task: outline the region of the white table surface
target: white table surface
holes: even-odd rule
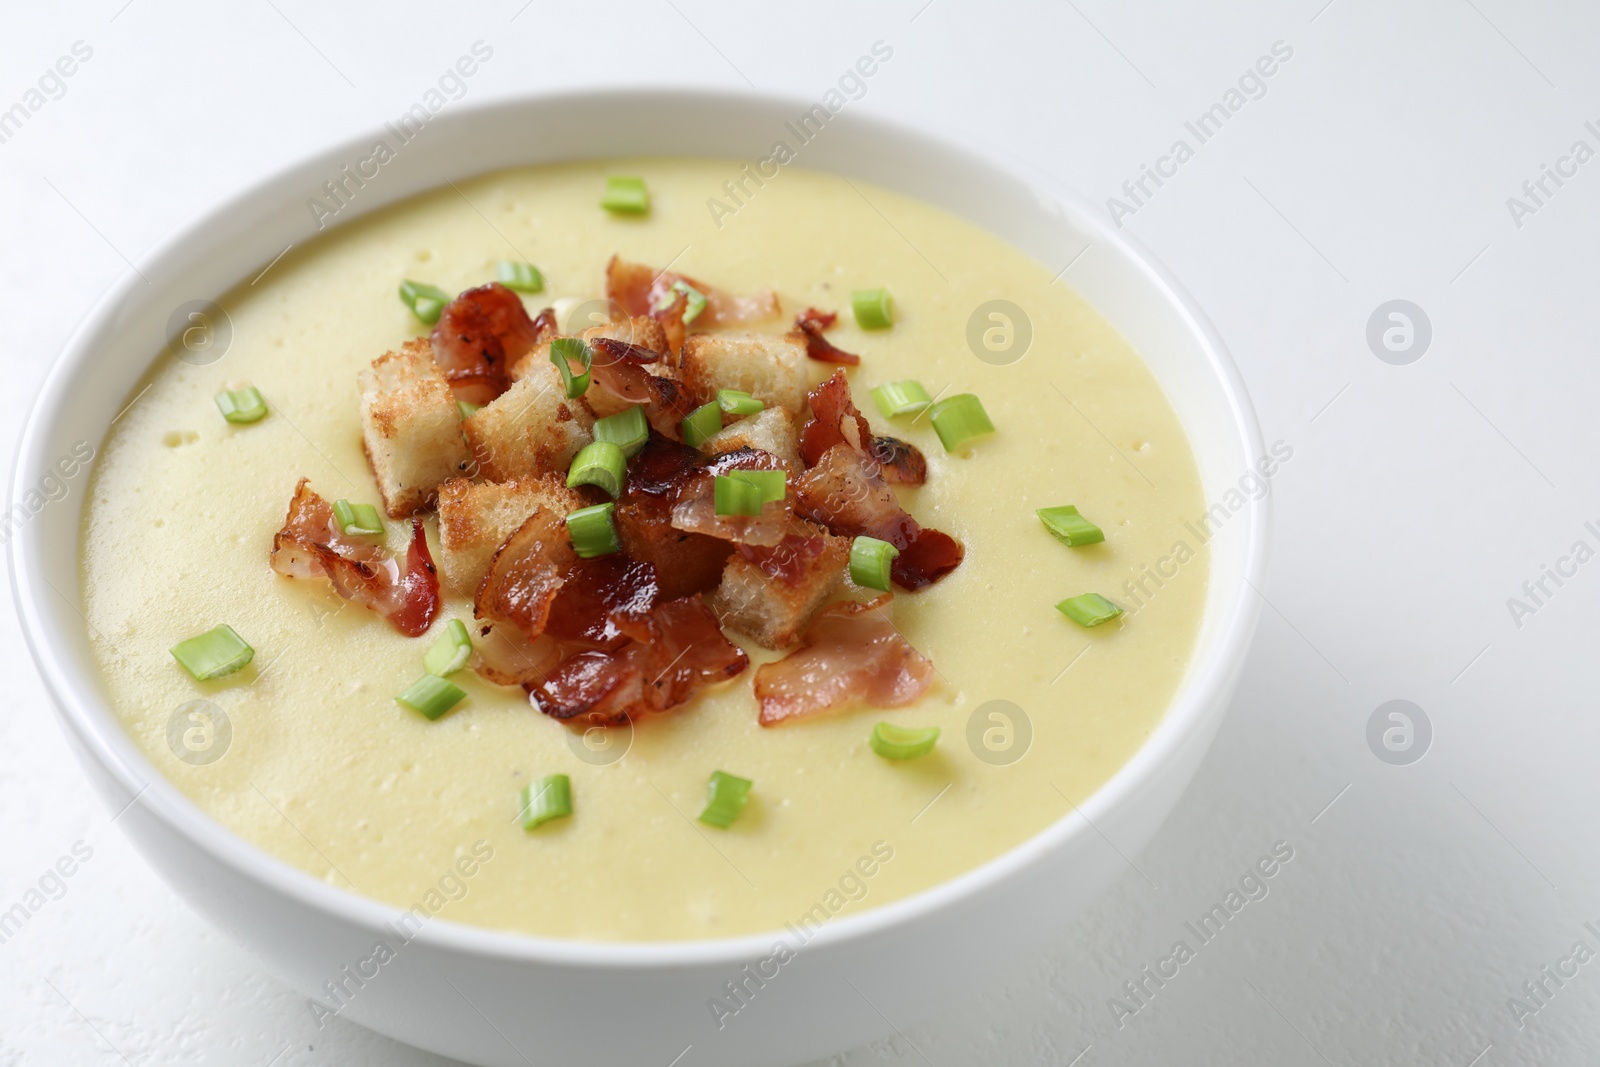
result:
[[[1600,285],[1600,160],[1588,162],[1518,227],[1505,201],[1582,139],[1598,150],[1600,16],[1577,5],[1465,0],[1178,3],[814,2],[777,8],[683,0],[604,7],[541,0],[429,5],[100,0],[82,5],[13,5],[0,35],[0,110],[81,39],[94,55],[0,150],[0,287],[8,320],[0,350],[7,452],[48,364],[97,297],[173,227],[285,161],[401,112],[474,39],[490,41],[497,55],[470,83],[474,100],[552,87],[634,82],[743,86],[816,97],[877,38],[896,50],[857,107],[1015,154],[1102,200],[1156,159],[1277,40],[1294,55],[1127,223],[1186,283],[1226,338],[1252,389],[1267,439],[1290,442],[1295,455],[1271,484],[1278,514],[1264,620],[1233,711],[1178,813],[1103,900],[979,997],[836,1064],[1575,1064],[1600,1044],[1600,962],[1588,963],[1519,1021],[1506,1003],[1581,940],[1600,951],[1596,842],[1600,563],[1587,563],[1518,627],[1506,602],[1600,522],[1594,293]],[[0,908],[7,907],[80,840],[94,855],[0,952],[0,1064],[417,1065],[441,1061],[341,1022],[319,1032],[303,1000],[208,927],[146,868],[87,790],[55,724],[10,612],[0,614],[0,655],[9,707],[0,724]],[[1270,887],[1120,1028],[1107,1003],[1280,839],[1296,851]],[[1369,715],[1391,698],[1415,701],[1434,727],[1427,757],[1406,767],[1380,762],[1365,740]],[[1401,367],[1378,360],[1364,337],[1371,312],[1398,297],[1425,308],[1434,336],[1422,359]]]

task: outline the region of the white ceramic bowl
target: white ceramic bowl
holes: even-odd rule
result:
[[[1264,498],[1247,502],[1213,537],[1210,587],[1199,649],[1167,716],[1134,758],[1073,814],[980,869],[908,899],[833,920],[719,1031],[707,1004],[745,966],[769,955],[779,934],[679,943],[577,943],[513,935],[434,920],[352,997],[342,1016],[420,1047],[479,1064],[780,1065],[824,1056],[922,1020],[1077,912],[1127,870],[1120,854],[1141,850],[1174,807],[1214,736],[1235,685],[1257,617],[1268,506]],[[370,953],[398,911],[329,886],[261,852],[216,824],[163,779],[125,734],[106,701],[77,606],[83,475],[76,491],[41,508],[9,542],[12,580],[24,632],[77,754],[124,830],[169,884],[292,985],[309,994]],[[1038,177],[1005,170],[984,155],[845,110],[799,153],[797,164],[866,180],[915,196],[984,226],[1054,270],[1080,256],[1068,280],[1132,341],[1159,379],[1191,438],[1209,501],[1216,501],[1264,454],[1250,403],[1222,342],[1172,278],[1096,207]],[[377,130],[284,171],[218,207],[147,256],[86,318],[59,359],[26,426],[9,498],[31,512],[24,494],[80,439],[97,444],[166,339],[169,315],[184,301],[214,298],[317,230],[306,201],[389,134]],[[359,191],[338,224],[449,180],[509,166],[618,155],[685,154],[760,160],[810,102],[705,92],[608,90],[448,108]]]

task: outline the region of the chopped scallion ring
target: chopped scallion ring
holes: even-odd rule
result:
[[[626,457],[620,446],[612,442],[596,440],[585,446],[575,456],[570,466],[566,484],[570,489],[584,484],[598,486],[614,499],[620,497],[626,474]]]
[[[649,425],[642,407],[635,406],[621,412],[596,420],[593,429],[595,442],[610,442],[620,447],[624,456],[630,458],[643,448],[649,437]]]
[[[254,649],[247,643],[227,624],[222,624],[206,632],[181,642],[170,649],[170,653],[196,680],[205,681],[231,674],[241,669],[253,659]]]
[[[883,384],[872,389],[870,395],[881,413],[887,418],[919,412],[930,405],[931,399],[920,382],[913,380],[902,380]]]
[[[348,535],[378,536],[386,532],[376,507],[370,504],[351,504],[348,500],[340,499],[335,501],[332,507],[336,519],[342,531]]]
[[[946,451],[954,451],[962,444],[972,438],[994,432],[995,428],[986,413],[978,397],[972,394],[958,394],[943,399],[933,404],[929,410],[929,418]]]
[[[564,774],[551,774],[532,781],[522,790],[520,814],[524,831],[531,831],[550,820],[571,815],[573,811],[570,778]]]
[[[763,507],[762,488],[757,484],[731,476],[715,475],[714,480],[714,507],[716,516],[760,516]]]
[[[1080,515],[1078,510],[1073,504],[1036,509],[1036,514],[1049,532],[1065,544],[1075,547],[1105,541],[1104,533],[1099,527]]]
[[[464,690],[442,677],[430,673],[424,675],[395,698],[398,703],[419,713],[429,720],[437,720],[467,696]]]
[[[268,408],[260,392],[251,384],[236,390],[226,390],[217,394],[214,399],[219,410],[226,421],[235,424],[248,424],[258,421],[268,413]]]
[[[424,659],[424,670],[430,675],[445,677],[463,668],[471,657],[473,646],[468,630],[461,619],[450,619],[445,632],[426,653]]]
[[[866,290],[857,290],[852,293],[852,310],[858,326],[863,329],[878,329],[890,327],[893,322],[892,299],[888,290],[884,288]]]
[[[430,325],[437,323],[443,308],[452,300],[447,293],[435,286],[405,279],[401,284],[399,290],[400,297],[420,321]]]
[[[496,264],[496,280],[507,287],[517,291],[532,294],[542,292],[544,287],[544,280],[540,271],[530,263],[502,260]]]
[[[685,443],[692,447],[698,448],[705,440],[721,430],[722,426],[720,404],[716,401],[712,401],[697,408],[682,420],[682,435]]]
[[[581,558],[593,558],[615,553],[621,550],[621,544],[613,522],[614,501],[574,510],[566,516],[566,524],[576,554]]]
[[[721,411],[732,416],[746,416],[760,413],[765,407],[764,402],[751,396],[748,392],[727,389],[717,391],[717,401]]]
[[[895,546],[885,541],[866,536],[856,536],[852,542],[849,563],[850,577],[857,585],[882,591],[890,590],[890,573],[893,560],[901,553]]]
[[[782,501],[785,497],[787,485],[787,472],[783,470],[735,470],[727,476],[757,486],[760,490],[762,503]]]
[[[606,187],[600,204],[604,209],[615,214],[646,214],[650,208],[649,194],[643,178],[612,176],[606,179]]]
[[[932,751],[936,744],[941,732],[938,727],[920,728],[905,727],[886,722],[878,722],[870,736],[870,744],[874,752],[885,759],[894,760],[907,760],[920,757]]]
[[[674,294],[681,293],[686,297],[685,307],[680,320],[686,325],[691,324],[707,307],[707,298],[700,292],[681,279],[677,279],[658,303],[655,310],[660,311],[667,310],[677,300]]]
[[[1122,615],[1123,609],[1108,599],[1097,593],[1088,593],[1063,600],[1056,605],[1057,610],[1083,627],[1094,627]]]
[[[470,417],[478,411],[483,405],[474,404],[461,400],[457,400],[456,402],[460,417],[464,420]]]
[[[550,359],[560,372],[568,399],[575,399],[583,395],[589,385],[593,354],[588,345],[581,338],[563,337],[554,339],[550,344]],[[574,361],[582,366],[582,373],[575,375],[570,367]]]
[[[733,823],[745,807],[753,782],[718,770],[713,773],[709,780],[709,802],[698,818],[703,823],[725,829]]]

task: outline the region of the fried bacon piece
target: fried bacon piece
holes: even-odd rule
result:
[[[542,637],[531,644],[523,642],[513,633],[509,636],[493,624],[480,620],[477,624],[471,666],[479,676],[496,684],[508,686],[527,686],[537,684],[550,675],[560,663],[562,648],[560,643],[550,637]]]
[[[614,651],[630,640],[650,640],[649,617],[657,602],[660,590],[654,565],[618,554],[590,559],[579,559],[567,575],[564,583],[552,604],[545,633],[561,641],[585,645],[604,651]]]
[[[795,330],[803,336],[809,358],[822,362],[838,364],[855,365],[860,364],[860,357],[839,349],[823,336],[823,331],[835,324],[837,313],[820,311],[814,308],[808,308],[795,320]]]
[[[792,505],[787,500],[765,503],[759,516],[720,516],[715,513],[714,478],[734,471],[785,470],[782,460],[772,454],[753,448],[741,448],[710,458],[679,486],[671,519],[674,529],[714,537],[740,545],[777,546],[793,526]]]
[[[512,643],[531,643],[543,634],[554,602],[575,559],[564,525],[564,517],[542,508],[529,516],[496,551],[478,588],[474,604],[475,618],[490,623]]]
[[[673,508],[679,488],[693,478],[700,468],[698,451],[653,434],[649,442],[629,463],[626,487],[613,515],[625,554],[654,565],[662,599],[669,600],[716,588],[732,547],[727,541],[673,528]]]
[[[467,290],[445,306],[431,335],[434,356],[459,400],[474,404],[485,405],[510,388],[509,367],[544,339],[543,332],[554,327],[554,313],[541,312],[538,324],[529,317],[518,294],[497,282]]]
[[[755,673],[754,690],[760,707],[759,724],[768,727],[787,720],[843,710],[856,704],[881,708],[902,706],[916,701],[931,685],[934,673],[931,661],[919,653],[894,627],[886,611],[892,595],[885,594],[868,603],[840,602],[824,610],[810,624],[798,649],[781,659],[761,665]]]
[[[340,597],[380,613],[403,635],[418,636],[426,631],[438,611],[439,583],[420,518],[413,518],[413,532],[404,572],[374,539],[346,536],[336,521],[331,504],[309,488],[307,479],[301,478],[291,500],[283,528],[275,535],[269,563],[278,574],[293,578],[327,578]]]
[[[566,657],[547,679],[529,688],[530,702],[543,713],[574,726],[612,725],[683,706],[704,688],[737,676],[748,666],[748,656],[725,638],[714,616],[697,595],[660,603],[644,620],[649,637],[628,642],[612,653],[590,648]]]
[[[947,534],[922,526],[901,507],[877,465],[842,441],[826,450],[818,462],[793,483],[797,512],[844,536],[867,535],[893,544],[901,552],[890,567],[893,581],[912,592],[930,585],[956,568],[965,554],[962,546]]]
[[[669,307],[658,313],[655,309],[677,281],[682,281],[706,297],[706,306],[692,324],[699,330],[748,324],[774,318],[782,312],[778,299],[773,290],[763,290],[749,296],[736,296],[712,287],[687,276],[668,271],[658,272],[646,265],[627,262],[613,255],[607,266],[607,297],[629,315],[652,315],[666,327],[670,321],[682,322],[682,294],[678,294],[677,306]],[[681,347],[681,338],[673,348]]]
[[[878,468],[885,481],[893,484],[922,485],[926,477],[927,463],[920,451],[908,443],[892,437],[873,435],[866,419],[854,405],[845,376],[842,369],[814,388],[808,398],[813,418],[802,427],[799,443],[800,456],[807,466],[815,466],[827,450],[837,444],[843,443],[870,459]]]
[[[657,432],[675,439],[681,432],[682,419],[693,409],[692,402],[674,379],[650,373],[647,367],[664,359],[667,355],[628,342],[601,337],[590,341],[593,357],[591,369],[592,385],[630,404],[643,404],[647,419]]]

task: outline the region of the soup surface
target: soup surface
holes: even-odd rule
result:
[[[961,219],[886,190],[790,166],[736,206],[723,187],[741,168],[728,160],[636,159],[500,172],[411,199],[292,250],[220,301],[232,329],[222,358],[199,366],[163,352],[105,441],[84,526],[83,600],[106,690],[129,732],[157,767],[205,812],[256,846],[327,882],[448,920],[568,939],[691,939],[752,933],[879,906],[973,870],[1067,814],[1131,757],[1166,711],[1195,645],[1207,585],[1207,551],[1187,523],[1205,510],[1195,464],[1179,421],[1137,353],[1047,267]],[[897,492],[910,513],[964,543],[965,561],[942,582],[894,598],[894,624],[937,668],[936,684],[918,704],[760,727],[748,672],[676,711],[590,741],[533,709],[522,692],[457,672],[468,699],[436,722],[395,704],[449,618],[472,619],[471,599],[449,594],[429,634],[411,640],[318,581],[287,580],[270,570],[267,556],[299,477],[329,499],[378,500],[362,450],[357,371],[426,329],[394,295],[401,278],[422,279],[452,293],[492,280],[497,260],[529,260],[544,272],[546,291],[524,298],[530,312],[554,303],[560,314],[604,294],[604,266],[614,253],[738,293],[775,288],[785,316],[759,328],[781,333],[805,306],[842,312],[828,339],[863,358],[848,374],[856,402],[875,428],[912,441],[929,460],[926,485]],[[977,394],[998,430],[948,454],[924,418],[885,420],[867,397],[874,384],[917,378],[931,394]],[[178,642],[226,621],[257,650],[246,669],[212,682],[195,682],[167,651]],[[518,820],[519,790],[550,772],[570,775],[575,813],[526,833]],[[748,808],[726,831],[696,822],[716,769],[754,780]],[[868,737],[881,720],[943,729],[931,755],[897,763],[875,755]],[[1105,531],[1105,543],[1069,548],[1045,531],[1034,509],[1072,503]],[[598,206],[606,174],[642,175],[653,199],[648,217],[612,216]],[[260,388],[271,413],[249,426],[224,422],[212,397],[245,381]],[[1122,617],[1088,630],[1056,611],[1058,599],[1098,591],[1128,609]],[[853,289],[890,289],[897,317],[891,329],[860,331],[849,313]],[[389,546],[403,550],[410,524],[389,522]],[[759,665],[778,656],[732,634]],[[810,363],[813,384],[837,368]]]

